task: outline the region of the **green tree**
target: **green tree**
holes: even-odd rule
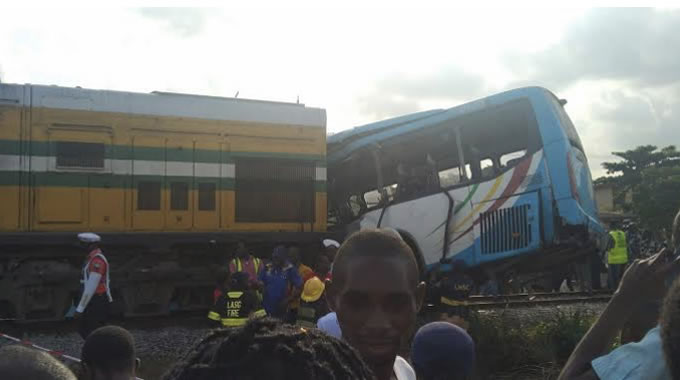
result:
[[[599,178],[595,183],[609,183],[614,184],[614,192],[615,202],[625,210],[638,216],[643,224],[657,231],[664,228],[669,228],[675,214],[680,207],[680,153],[675,146],[668,146],[659,150],[655,145],[645,145],[623,152],[613,152],[612,154],[620,158],[620,161],[603,163],[603,167],[607,170],[608,176]],[[632,193],[632,203],[627,203],[623,201],[627,193]]]

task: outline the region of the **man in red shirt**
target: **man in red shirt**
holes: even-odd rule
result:
[[[88,254],[82,269],[82,276],[83,292],[75,313],[75,318],[80,318],[79,334],[85,339],[91,332],[100,327],[106,325],[109,316],[110,304],[112,300],[109,281],[109,265],[107,260],[99,248],[101,238],[97,235],[93,233],[82,233],[77,235],[80,244],[87,250]]]

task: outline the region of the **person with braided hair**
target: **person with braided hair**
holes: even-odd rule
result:
[[[164,380],[289,380],[336,379],[375,380],[371,370],[361,359],[358,353],[346,343],[331,337],[316,329],[308,329],[285,324],[273,318],[250,319],[244,327],[214,330],[197,344],[179,363],[164,376]]]

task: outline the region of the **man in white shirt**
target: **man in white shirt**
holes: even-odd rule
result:
[[[342,338],[342,333],[337,319],[337,315],[335,312],[331,312],[320,318],[317,322],[317,328],[318,328],[327,334],[335,338],[340,339]]]
[[[333,278],[327,281],[327,294],[329,305],[336,313],[343,339],[356,349],[375,374],[377,380],[416,380],[415,372],[405,360],[397,355],[414,323],[424,297],[425,285],[419,281],[419,273],[414,254],[407,244],[394,232],[377,230],[365,230],[352,235],[340,248],[334,263]]]

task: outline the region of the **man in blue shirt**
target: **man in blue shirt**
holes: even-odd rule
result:
[[[259,272],[258,279],[264,291],[262,305],[269,316],[281,319],[285,317],[290,300],[295,297],[299,297],[302,286],[302,280],[298,272],[297,268],[293,267],[286,259],[286,248],[282,246],[278,246],[273,250],[272,263],[267,265],[265,269]]]

